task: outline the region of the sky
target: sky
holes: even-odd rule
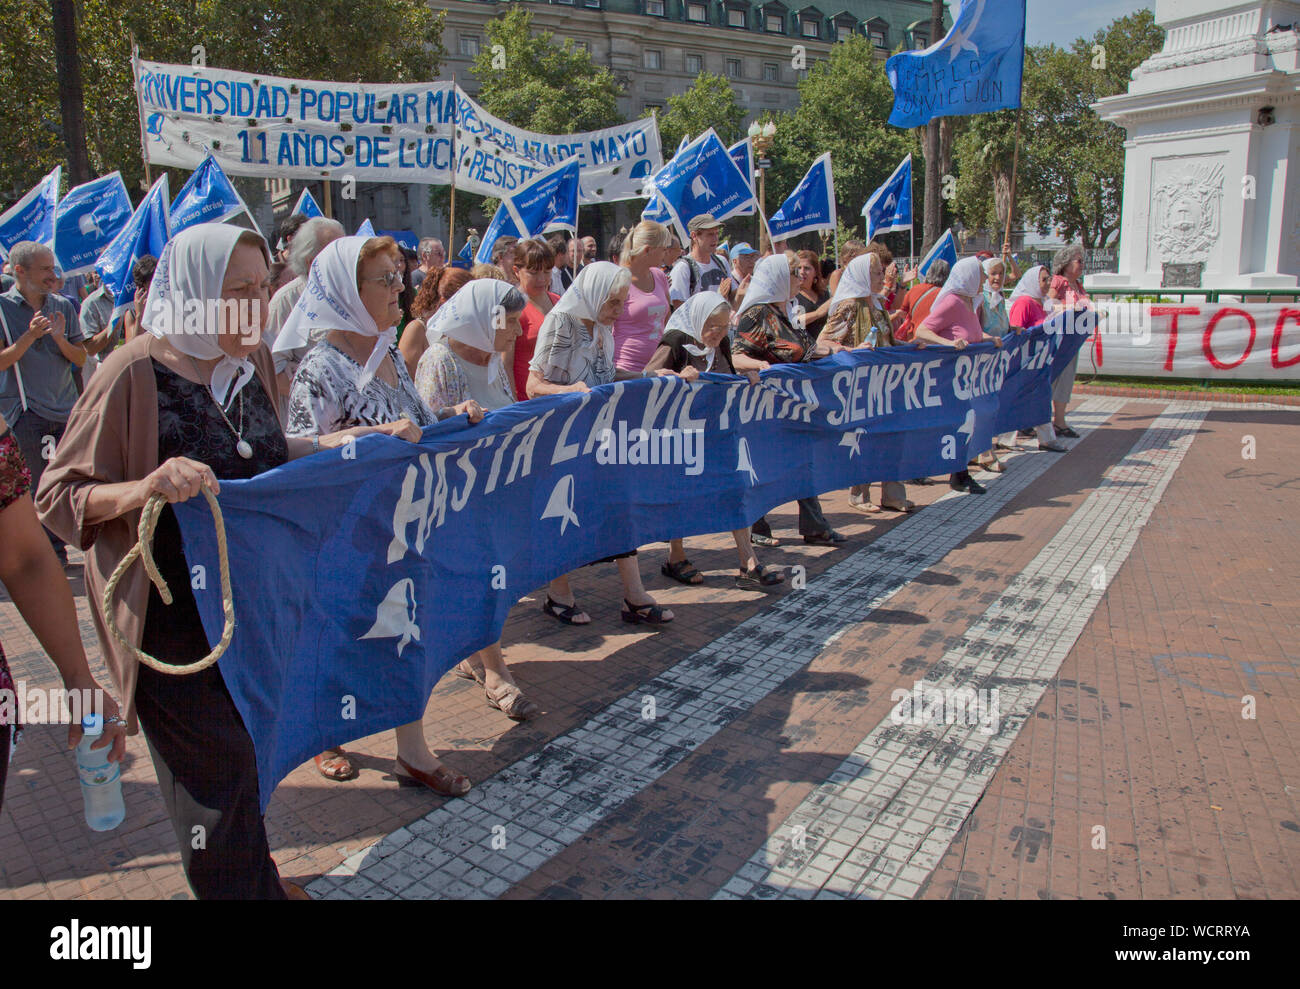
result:
[[[1027,43],[1037,45],[1052,43],[1064,48],[1078,37],[1091,38],[1097,30],[1103,28],[1116,18],[1147,7],[1154,11],[1154,0],[1041,0],[1027,0]]]

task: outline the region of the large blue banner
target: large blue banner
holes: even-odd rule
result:
[[[775,506],[856,483],[951,473],[991,446],[993,434],[1049,421],[1051,375],[1076,354],[1084,336],[1036,329],[994,345],[848,351],[809,365],[782,365],[763,373],[760,385],[713,373],[690,385],[676,377],[630,380],[575,394],[542,397],[490,413],[476,426],[459,417],[426,429],[419,445],[379,435],[287,464],[251,480],[222,482],[220,498],[229,547],[236,627],[220,669],[256,746],[263,807],[281,778],[324,748],[422,718],[432,685],[458,661],[498,639],[509,611],[520,597],[585,563],[655,541],[744,527]],[[210,641],[220,638],[223,618],[215,537],[207,502],[196,499],[176,506],[188,562],[208,575],[196,596]]]
[[[964,0],[946,37],[922,51],[899,52],[886,61],[886,73],[896,96],[888,123],[899,128],[919,127],[936,117],[976,114],[1020,106],[1026,15],[1026,0]]]

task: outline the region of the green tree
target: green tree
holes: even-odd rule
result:
[[[839,218],[857,232],[863,231],[860,210],[866,200],[909,152],[919,164],[919,146],[915,132],[893,128],[885,124],[893,104],[893,94],[881,63],[875,59],[873,42],[864,37],[857,37],[832,46],[828,60],[819,60],[799,86],[800,103],[794,112],[776,117],[777,136],[770,156],[775,164],[767,176],[767,209],[771,213],[796,185],[816,157],[830,150]],[[918,180],[913,202],[920,202],[921,184]]]
[[[657,117],[661,143],[666,157],[670,157],[684,136],[697,137],[711,126],[725,145],[731,145],[742,136],[741,125],[747,112],[738,102],[729,81],[721,75],[702,73],[685,93],[668,97],[666,111]],[[651,116],[651,110],[642,115]]]

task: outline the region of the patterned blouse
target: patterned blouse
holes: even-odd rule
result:
[[[435,415],[420,398],[400,352],[395,346],[390,348],[389,357],[397,376],[397,387],[390,386],[377,375],[359,392],[356,383],[363,369],[362,365],[327,341],[322,340],[308,353],[295,376],[290,396],[286,436],[322,435],[356,426],[380,425],[405,417],[421,428],[436,422]]]
[[[430,344],[420,359],[416,370],[415,387],[421,399],[433,410],[456,405],[472,399],[488,410],[501,408],[516,402],[509,376],[505,372],[500,354],[494,354],[491,360],[497,364],[497,376],[490,386],[486,381],[491,364],[485,367],[468,367],[441,339]]]
[[[740,352],[752,358],[773,364],[784,363],[798,363],[814,360],[815,337],[789,321],[780,307],[772,304],[760,304],[744,310],[737,323],[737,346]]]
[[[597,327],[593,333],[588,333],[581,319],[569,313],[552,312],[540,330],[530,369],[537,371],[544,380],[564,386],[581,381],[592,387],[612,382],[616,374],[614,341],[611,329]]]
[[[824,335],[847,348],[866,347],[870,348],[894,346],[895,342],[892,326],[888,313],[872,299],[862,300],[847,300],[841,303],[831,315]]]
[[[30,474],[13,433],[6,428],[3,436],[0,440],[0,512],[30,492]],[[0,649],[0,692],[9,691],[0,697],[16,698],[15,686],[1,646]],[[11,724],[17,728],[21,727],[15,700],[11,704],[0,704],[0,725]],[[15,708],[12,719],[6,719],[6,711],[11,705]],[[15,732],[10,744],[16,745],[18,736]],[[4,758],[6,753],[0,752],[0,758]]]
[[[997,336],[1002,336],[1010,331],[1010,323],[1007,305],[1006,297],[1000,293],[995,306],[991,294],[985,290],[983,294],[983,304],[981,308],[981,320],[985,334]]]

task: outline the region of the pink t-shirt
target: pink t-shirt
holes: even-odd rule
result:
[[[642,372],[658,347],[670,310],[668,277],[661,269],[651,268],[654,285],[653,292],[641,291],[633,281],[629,288],[628,298],[622,313],[615,321],[612,328],[615,345],[615,364],[618,369]]]
[[[1026,328],[1036,326],[1042,323],[1046,316],[1045,312],[1041,304],[1031,296],[1021,295],[1014,300],[1009,311],[1009,321],[1012,326]]]
[[[923,321],[925,326],[947,341],[963,339],[970,343],[978,342],[983,339],[983,331],[979,318],[960,297],[954,294],[948,294],[934,304]]]

